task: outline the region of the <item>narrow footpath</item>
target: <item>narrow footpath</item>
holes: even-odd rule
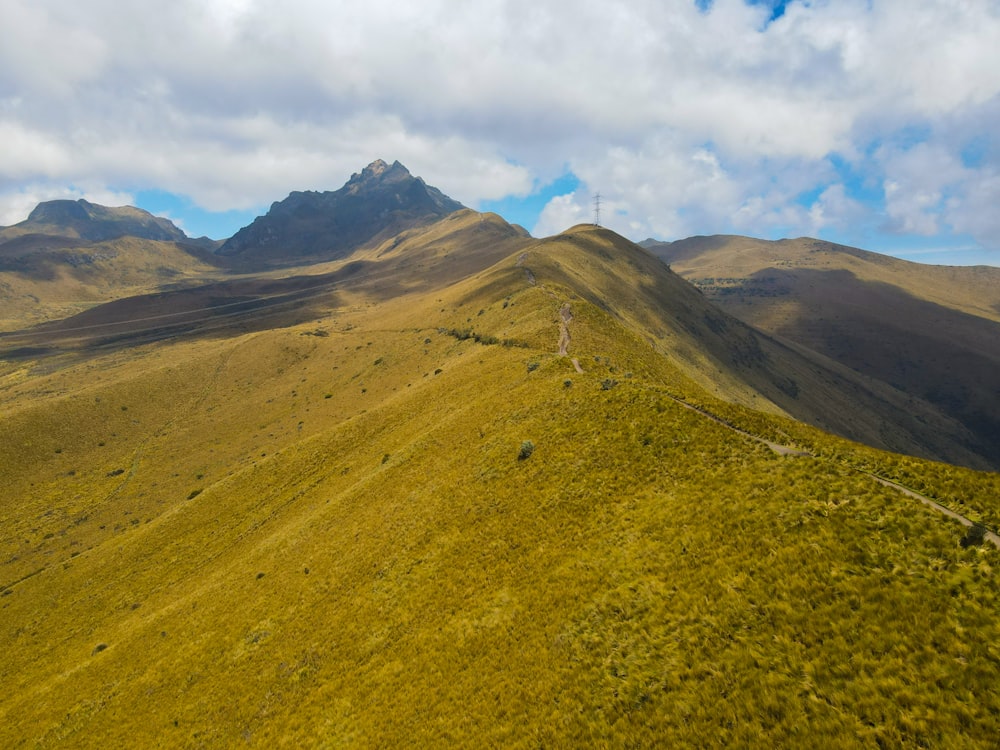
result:
[[[664,394],[675,402],[713,421],[742,436],[763,444],[780,456],[818,458],[807,451],[773,442],[744,430],[706,410],[688,403],[682,399],[669,394]],[[914,499],[969,528],[978,525],[970,519],[922,494],[890,480],[871,473],[851,467],[855,471],[864,474],[882,485],[893,489],[908,497]],[[560,308],[558,351],[559,356],[567,357],[570,343],[569,325],[573,318],[570,305],[567,301]],[[1000,535],[987,528],[983,538],[1000,550]],[[529,285],[536,285],[536,279],[529,269],[524,268]],[[575,357],[571,361],[577,373],[583,374],[583,369]],[[521,267],[527,255],[523,253],[518,259],[516,265]]]
[[[668,394],[670,398],[684,407],[697,412],[703,416],[741,435],[766,445],[777,454],[785,456],[802,457],[817,457],[806,451],[772,442],[741,429],[719,417],[707,411]],[[902,485],[869,472],[851,468],[863,474],[884,486],[891,488],[906,496],[917,500],[936,511],[959,522],[969,529],[976,525],[972,520],[941,504],[927,496],[910,489]],[[1000,536],[991,530],[985,529],[984,539],[1000,549]]]

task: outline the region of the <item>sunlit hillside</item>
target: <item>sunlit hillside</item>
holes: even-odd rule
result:
[[[871,475],[901,483],[964,517],[995,529],[1000,518],[1000,476],[862,447],[792,419],[796,403],[822,417],[847,406],[861,382],[769,340],[721,313],[654,259],[610,232],[584,227],[542,242],[466,210],[321,270],[308,296],[284,307],[226,308],[181,319],[137,320],[157,299],[133,300],[133,326],[113,330],[115,310],[91,311],[90,325],[47,328],[44,357],[25,345],[0,363],[0,607],[0,747],[760,746],[991,746],[1000,731],[1000,589],[995,572],[1000,550],[964,525]],[[920,432],[904,425],[890,439],[916,441]]]

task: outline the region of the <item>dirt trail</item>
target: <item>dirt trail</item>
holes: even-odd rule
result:
[[[713,421],[731,430],[760,443],[767,445],[771,450],[780,455],[787,456],[813,456],[809,452],[772,442],[741,429],[717,416],[705,410],[690,404],[679,398],[673,396],[669,396],[672,400],[688,409],[692,410]]]
[[[525,267],[523,269],[529,285],[533,286],[537,283],[535,277],[532,271],[529,268]],[[523,264],[527,257],[527,253],[521,253],[518,257],[515,264],[516,267],[523,267]]]
[[[785,456],[808,457],[816,457],[809,452],[772,442],[741,429],[717,416],[705,410],[687,403],[681,399],[673,396],[668,396],[675,402],[731,430],[751,439],[766,445],[777,454]],[[974,522],[964,516],[924,495],[892,481],[866,471],[854,469],[881,484],[919,501],[936,511],[959,522],[966,527],[974,527]],[[1000,549],[1000,536],[987,528],[984,539]]]
[[[560,333],[558,345],[559,355],[564,357],[567,356],[567,351],[570,341],[570,336],[568,326],[572,319],[571,309],[569,303],[565,303],[560,310]]]
[[[970,519],[940,504],[928,497],[897,483],[868,472],[862,472],[881,484],[894,489],[912,498],[916,499],[935,510],[959,522],[963,525],[970,528],[976,525]],[[987,528],[984,539],[1000,549],[1000,536]]]
[[[560,333],[558,345],[558,355],[564,357],[568,355],[568,349],[571,339],[568,327],[573,318],[570,305],[568,302],[563,304],[560,310]],[[584,372],[577,358],[570,358],[576,372],[580,374]]]
[[[812,453],[796,448],[772,442],[742,429],[706,410],[688,403],[680,398],[666,394],[673,401],[743,436],[767,446],[778,455],[793,457],[815,457]],[[862,470],[854,469],[876,481],[924,504],[942,514],[959,522],[967,528],[975,525],[973,521],[926,496],[892,481]],[[560,309],[560,332],[558,346],[559,356],[567,356],[570,341],[569,324],[573,319],[570,305],[567,301]],[[984,538],[1000,550],[1000,535],[987,529]],[[577,373],[584,373],[577,358],[572,358],[571,361]],[[529,284],[535,285],[535,278],[529,269],[524,268]],[[517,258],[516,266],[521,267],[526,257],[526,252]],[[556,297],[552,292],[548,292],[551,296]]]

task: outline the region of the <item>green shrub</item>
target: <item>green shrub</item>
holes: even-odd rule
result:
[[[525,460],[531,456],[535,447],[532,441],[526,440],[521,443],[517,458],[520,461]]]
[[[964,548],[971,546],[981,546],[985,540],[987,529],[983,524],[977,523],[973,523],[967,530],[965,535],[960,541],[960,545]]]

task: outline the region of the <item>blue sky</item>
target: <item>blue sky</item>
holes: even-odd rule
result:
[[[536,225],[543,209],[554,197],[574,193],[580,186],[580,182],[573,173],[568,171],[557,179],[546,184],[537,186],[526,196],[508,196],[499,200],[484,201],[478,206],[479,210],[497,213],[511,223],[517,224],[530,230]]]
[[[160,190],[141,190],[135,193],[133,204],[156,215],[171,217],[180,223],[188,235],[194,237],[206,236],[212,239],[223,239],[233,235],[239,229],[251,223],[257,216],[266,211],[266,207],[256,207],[245,209],[234,209],[227,211],[209,211],[197,205],[188,197]]]
[[[569,13],[558,0],[499,0],[478,4],[431,0],[418,5],[382,0],[346,5],[287,0],[279,18],[264,0],[178,0],[174,3],[50,0],[4,0],[0,34],[0,225],[18,222],[42,199],[83,197],[109,206],[131,203],[174,220],[191,236],[227,237],[293,190],[334,190],[373,159],[400,160],[415,174],[472,208],[494,211],[542,236],[592,218],[592,195],[602,193],[602,223],[634,240],[732,232],[761,237],[814,236],[926,262],[1000,264],[1000,44],[1000,6],[993,0],[633,0],[617,2],[578,0]]]

